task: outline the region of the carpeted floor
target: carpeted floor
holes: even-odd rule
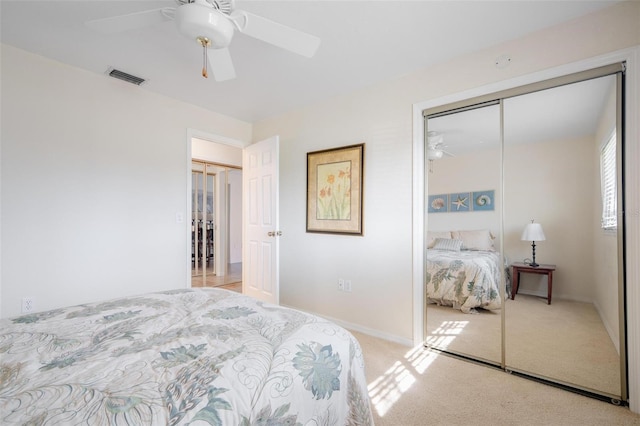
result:
[[[549,306],[543,298],[519,294],[514,300],[507,299],[505,324],[506,364],[510,369],[534,373],[540,376],[552,378],[595,391],[613,395],[620,395],[620,358],[593,304],[556,299]],[[437,342],[437,347],[458,353],[467,354],[497,363],[501,363],[501,346],[500,311],[492,312],[479,310],[477,314],[466,314],[448,307],[428,305],[427,314],[428,342]]]
[[[420,348],[414,349],[359,333],[353,332],[360,343],[364,353],[367,377],[376,426],[449,425],[579,425],[583,426],[598,425],[640,425],[640,415],[633,414],[628,409],[508,374],[502,371],[457,359]]]

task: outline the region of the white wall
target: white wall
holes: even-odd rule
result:
[[[407,76],[257,123],[254,127],[254,140],[260,140],[274,134],[280,134],[281,148],[280,210],[283,235],[281,242],[281,303],[322,314],[385,337],[402,341],[412,341],[412,252],[413,233],[411,212],[412,200],[412,105],[418,103],[559,66],[639,44],[640,36],[637,23],[640,17],[640,3],[626,2],[595,14],[493,48],[463,56]],[[365,141],[364,237],[311,234],[305,232],[306,160],[307,152]],[[337,277],[353,279],[353,293],[345,293],[337,291]],[[498,70],[494,65],[494,58],[509,52],[513,58],[509,67]]]
[[[191,142],[192,152],[191,152],[193,160],[201,160],[213,163],[225,165],[229,166],[242,167],[242,150],[241,141],[230,140],[216,135],[209,135],[211,140],[207,140],[199,137],[192,137]]]
[[[37,311],[107,298],[187,286],[187,163],[187,128],[193,128],[243,141],[251,140],[250,124],[157,95],[128,83],[83,71],[2,44],[2,130],[2,227],[1,316],[6,317],[20,314],[21,297],[32,296]],[[177,212],[186,219],[176,224]]]

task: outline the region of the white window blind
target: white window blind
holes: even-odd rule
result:
[[[615,130],[603,147],[600,156],[601,178],[602,206],[602,228],[606,230],[613,230],[617,228],[617,204],[616,163],[616,134]]]

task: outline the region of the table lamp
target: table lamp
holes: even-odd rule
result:
[[[529,266],[534,267],[538,267],[539,265],[535,260],[535,241],[543,241],[546,239],[542,228],[540,224],[534,222],[534,220],[531,220],[531,223],[527,224],[521,236],[521,240],[526,241],[532,241],[532,261]]]

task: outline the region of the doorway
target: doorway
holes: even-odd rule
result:
[[[219,287],[242,292],[242,148],[193,137],[191,143],[189,188],[190,206],[190,253],[188,259],[191,271],[190,280],[192,287]]]
[[[193,162],[203,162],[222,168],[215,172],[215,190],[217,194],[213,200],[213,261],[215,265],[215,276],[227,276],[241,265],[242,274],[239,282],[234,279],[235,290],[270,303],[279,304],[279,238],[283,234],[279,227],[278,200],[279,137],[275,136],[249,145],[242,142],[189,129],[187,133],[187,218],[196,220],[198,216],[193,204]],[[191,265],[191,223],[187,222],[185,228],[187,265]],[[205,277],[198,277],[195,285],[208,285],[206,277],[206,255],[204,247],[200,253],[201,262],[200,267]],[[240,229],[237,233],[241,238],[234,243],[229,241],[230,232],[228,225],[235,222]],[[193,282],[189,268],[186,272],[188,284]],[[197,235],[197,222],[193,223],[193,236]],[[177,212],[176,221],[181,222],[181,214]],[[203,186],[205,181],[206,170],[203,174]],[[236,211],[228,210],[237,205]],[[238,190],[233,190],[234,182]],[[234,263],[237,254],[239,261]],[[199,245],[194,241],[194,247]]]

